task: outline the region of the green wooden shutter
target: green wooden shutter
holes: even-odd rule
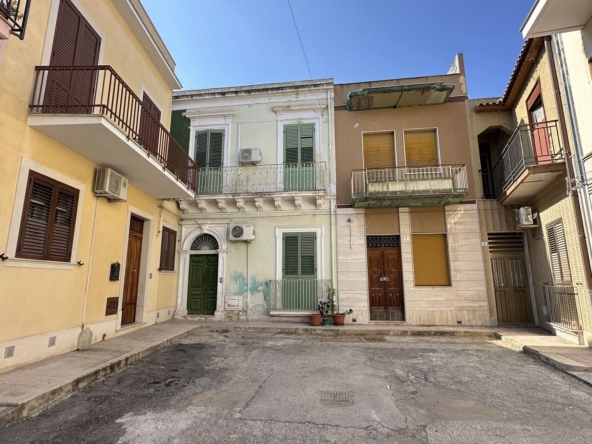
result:
[[[284,158],[284,163],[289,164],[295,164],[299,163],[299,125],[285,125],[284,128],[284,151],[285,149]]]
[[[300,132],[300,163],[314,163],[314,134],[315,128],[314,124],[304,124],[299,126]]]
[[[209,130],[208,163],[208,167],[213,168],[220,168],[223,164],[223,150],[224,130]]]
[[[292,233],[283,235],[283,279],[305,279],[310,278],[315,279],[317,274],[316,251],[316,235],[313,233]]]
[[[195,162],[199,168],[203,168],[207,167],[208,130],[204,131],[198,131],[196,135],[195,152]]]

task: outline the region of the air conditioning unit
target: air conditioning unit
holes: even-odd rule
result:
[[[102,168],[97,170],[96,175],[94,191],[95,196],[105,197],[113,201],[127,201],[128,180],[120,174],[109,168]]]
[[[262,160],[262,156],[260,148],[245,148],[240,150],[240,157],[239,162],[245,164],[254,164],[258,163]]]
[[[255,239],[255,234],[253,225],[231,225],[230,228],[230,240],[234,242],[241,241],[247,241],[249,242]]]
[[[516,228],[521,229],[535,228],[538,227],[537,217],[537,213],[533,213],[531,207],[522,207],[515,210],[514,209],[515,215]]]

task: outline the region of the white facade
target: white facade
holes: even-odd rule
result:
[[[307,233],[314,236],[315,277],[326,290],[334,285],[336,244],[335,221],[335,181],[333,80],[323,80],[180,92],[174,95],[172,111],[182,111],[188,125],[190,157],[201,161],[197,198],[178,201],[182,211],[181,252],[176,317],[211,315],[216,319],[259,319],[280,316],[302,316],[310,311],[299,306],[294,309],[284,306],[275,311],[274,281],[283,281],[283,240],[286,233]],[[286,126],[305,125],[314,129],[312,140],[315,161],[306,164],[304,184],[290,185],[292,170],[285,156],[284,130]],[[193,256],[217,254],[216,305],[212,314],[213,300],[208,307],[191,310],[188,295],[197,285],[191,277],[190,263]],[[255,237],[251,242],[231,241],[230,230],[234,225],[253,225]],[[217,250],[197,250],[191,248],[195,239],[205,234],[213,236],[217,242]],[[254,164],[240,162],[240,149],[259,148],[262,160]],[[199,146],[198,135],[207,133],[218,133],[215,155],[212,141],[207,139],[207,158]],[[213,166],[211,158],[221,156]]]

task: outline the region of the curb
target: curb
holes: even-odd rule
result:
[[[532,348],[528,346],[524,346],[523,349],[524,353],[535,357],[541,361],[554,367],[565,372],[588,372],[592,371],[592,369],[584,364],[580,364],[570,359],[561,356],[553,357],[542,353],[537,350]]]
[[[438,330],[376,329],[355,329],[328,327],[320,327],[316,328],[306,327],[284,327],[242,326],[224,325],[216,326],[208,325],[201,328],[206,329],[210,327],[211,331],[224,330],[240,332],[270,333],[281,334],[304,335],[324,337],[355,336],[396,336],[419,337],[436,337],[440,336],[447,337],[482,338],[491,339],[495,339],[495,333],[491,331],[449,330]]]
[[[0,415],[0,427],[3,427],[26,417],[33,415],[46,407],[62,399],[79,390],[89,384],[105,377],[137,361],[202,329],[204,326],[196,326],[150,347],[140,351],[134,351],[119,357],[69,382],[21,403],[12,409]],[[6,407],[12,407],[12,405],[3,405]]]

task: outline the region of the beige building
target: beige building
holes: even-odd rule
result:
[[[174,62],[138,0],[49,0],[32,2],[26,16],[26,34],[22,40],[14,36],[3,40],[0,70],[0,190],[0,300],[0,371],[77,348],[79,334],[85,326],[93,332],[93,343],[172,318],[176,307],[178,206],[173,200],[194,197],[196,166],[167,131],[171,114],[172,90],[181,87],[174,73]],[[0,0],[0,14],[5,16],[9,0]],[[14,20],[7,23],[15,30]]]
[[[335,85],[335,129],[337,172],[338,291],[341,309],[354,309],[348,321],[362,323],[386,321],[420,325],[490,325],[490,319],[480,235],[467,114],[467,92],[463,58],[459,54],[447,75]]]
[[[592,327],[588,300],[589,264],[577,190],[570,186],[574,174],[572,165],[565,158],[570,158],[571,146],[555,69],[555,58],[550,40],[535,38],[525,42],[503,97],[497,100],[475,100],[470,102],[470,120],[474,158],[481,173],[481,181],[477,186],[483,252],[487,265],[488,295],[493,325],[510,325],[535,324],[542,326],[571,341],[582,344],[591,338],[586,334]]]

